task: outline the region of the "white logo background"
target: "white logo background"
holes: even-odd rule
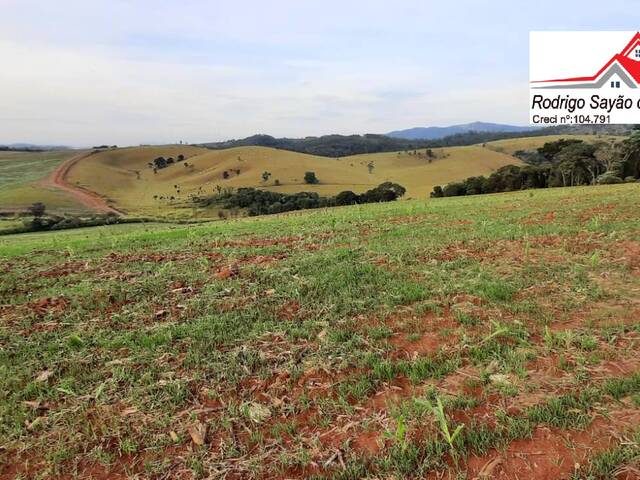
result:
[[[640,83],[617,61],[612,64],[594,80],[587,79],[559,82],[544,82],[552,80],[573,79],[583,77],[595,77],[616,55],[621,53],[638,33],[633,31],[593,31],[573,32],[561,31],[545,32],[530,32],[530,104],[530,124],[542,126],[586,124],[640,123]],[[635,48],[628,56],[632,71],[640,70],[640,58],[635,57]]]

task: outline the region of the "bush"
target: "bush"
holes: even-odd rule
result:
[[[618,184],[623,182],[622,178],[616,175],[612,172],[605,172],[604,174],[600,175],[597,179],[597,183],[605,185],[606,184]]]
[[[316,176],[315,172],[309,171],[305,172],[304,179],[305,183],[308,184],[315,184],[319,183],[319,181]]]
[[[84,218],[72,216],[68,217],[63,217],[55,215],[35,217],[31,220],[25,220],[24,225],[25,231],[50,231],[67,229],[91,226],[106,225],[118,223],[122,220],[118,215],[111,213],[101,215],[96,215]]]
[[[632,183],[636,182],[637,179],[635,177],[631,176],[628,176],[624,178],[624,182],[627,183]]]
[[[41,217],[45,214],[46,208],[45,204],[41,202],[36,202],[27,208],[28,212],[35,217]]]
[[[440,198],[444,196],[443,190],[441,186],[435,186],[430,194],[431,198]]]
[[[59,230],[73,228],[77,228],[82,226],[82,220],[77,217],[67,217],[69,218],[64,218],[55,224],[50,227],[50,230]]]
[[[335,198],[335,204],[339,206],[349,205],[353,205],[359,203],[359,196],[351,191],[343,191],[338,194]]]

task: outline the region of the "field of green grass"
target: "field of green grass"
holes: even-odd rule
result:
[[[609,479],[631,472],[640,452],[637,429],[640,421],[640,184],[539,190],[492,195],[392,202],[185,226],[163,224],[125,225],[3,237],[0,244],[0,478],[328,478],[341,479],[382,478]]]
[[[51,212],[80,214],[78,213],[86,213],[86,209],[76,201],[72,195],[49,186],[44,186],[40,183],[60,164],[78,153],[77,151],[50,151],[46,152],[0,152],[0,212],[7,211],[22,211],[35,202],[44,202]]]

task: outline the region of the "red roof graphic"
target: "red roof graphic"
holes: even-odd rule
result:
[[[640,61],[634,60],[628,57],[629,53],[637,46],[640,45],[640,32],[637,32],[628,44],[620,53],[616,54],[593,76],[575,77],[571,78],[533,81],[531,83],[573,82],[589,82],[597,80],[602,74],[608,70],[610,66],[616,62],[638,83],[640,83]]]

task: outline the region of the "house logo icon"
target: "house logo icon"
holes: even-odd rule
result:
[[[569,78],[531,81],[531,89],[621,89],[625,88],[636,89],[640,87],[640,33],[638,31],[622,50],[615,54],[594,76],[581,76]]]

